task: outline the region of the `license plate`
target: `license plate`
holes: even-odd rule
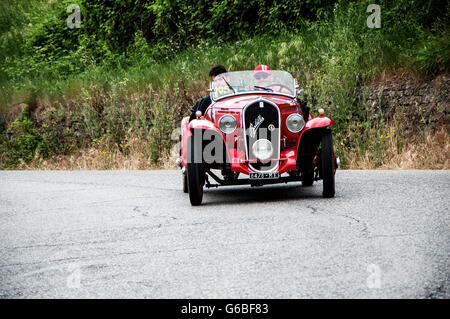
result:
[[[252,179],[278,179],[279,177],[279,172],[269,172],[265,173],[255,172],[251,172],[249,176],[251,180]]]

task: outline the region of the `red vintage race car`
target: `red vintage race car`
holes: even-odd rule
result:
[[[242,185],[261,186],[267,184],[294,182],[301,181],[304,186],[311,186],[315,180],[323,180],[323,197],[333,197],[335,193],[335,173],[339,163],[333,151],[331,126],[334,122],[329,118],[324,116],[321,109],[318,117],[314,118],[310,115],[305,122],[299,103],[296,99],[298,87],[294,78],[286,71],[271,71],[270,77],[261,85],[260,79],[256,79],[253,71],[240,71],[222,74],[216,77],[212,83],[209,90],[212,103],[203,114],[197,112],[196,119],[191,120],[187,117],[181,121],[181,143],[180,158],[176,161],[182,171],[183,191],[189,194],[191,205],[200,205],[203,197],[203,188],[233,185]]]

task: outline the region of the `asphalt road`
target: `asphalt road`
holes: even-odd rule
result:
[[[266,298],[449,298],[450,208],[450,171],[338,171],[336,179],[337,197],[328,200],[321,197],[321,181],[310,187],[302,187],[297,184],[265,186],[261,188],[227,187],[205,191],[203,205],[191,208],[187,194],[182,193],[180,171],[1,171],[0,176],[0,298]]]

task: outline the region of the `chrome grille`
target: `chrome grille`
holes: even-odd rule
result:
[[[280,155],[280,112],[278,107],[273,103],[262,99],[245,106],[243,113],[243,124],[245,131],[245,139],[247,159],[251,161],[249,164],[250,168],[255,171],[274,171],[278,166],[278,161],[264,161],[252,162],[258,159],[253,152],[252,147],[255,142],[259,139],[267,139],[272,143],[273,151],[271,159],[278,159]]]

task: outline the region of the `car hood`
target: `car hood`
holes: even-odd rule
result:
[[[252,94],[250,95],[234,96],[226,98],[215,103],[212,106],[216,109],[242,110],[245,106],[253,102],[257,101],[261,99],[266,100],[275,104],[280,107],[288,106],[292,106],[296,105],[295,100],[289,97],[279,95],[265,94]]]

